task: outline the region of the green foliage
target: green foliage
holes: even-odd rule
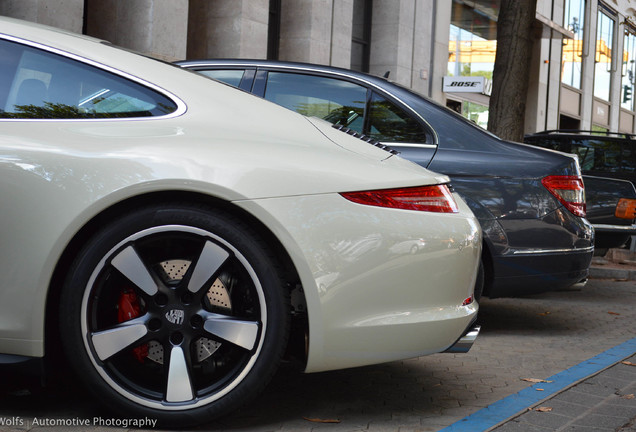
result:
[[[31,119],[67,119],[90,118],[115,118],[148,116],[150,113],[146,111],[142,112],[111,112],[101,113],[91,109],[80,108],[76,106],[60,103],[44,102],[44,106],[32,105],[15,105],[15,112],[0,111],[0,118]]]

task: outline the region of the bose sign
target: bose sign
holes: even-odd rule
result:
[[[491,88],[491,82],[484,77],[459,77],[445,76],[443,79],[443,92],[449,93],[466,92],[488,94],[489,96]]]

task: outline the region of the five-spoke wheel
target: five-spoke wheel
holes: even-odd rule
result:
[[[69,358],[100,397],[105,397],[119,409],[123,408],[132,413],[151,415],[165,422],[193,423],[213,418],[235,408],[259,391],[273,374],[284,349],[288,330],[288,308],[275,258],[270,255],[266,246],[247,225],[233,220],[228,215],[197,207],[160,207],[140,210],[114,223],[94,236],[76,262],[64,288],[61,301],[63,335],[68,336],[65,345]],[[186,413],[191,421],[183,420]]]

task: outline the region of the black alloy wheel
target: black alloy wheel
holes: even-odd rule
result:
[[[91,390],[118,412],[156,418],[163,424],[193,425],[210,420],[237,408],[262,390],[276,370],[285,348],[289,329],[289,307],[276,259],[270,253],[264,241],[245,224],[228,214],[210,209],[181,205],[163,205],[138,210],[103,229],[90,240],[74,264],[63,289],[61,300],[61,330],[67,358]]]

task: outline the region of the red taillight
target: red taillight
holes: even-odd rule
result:
[[[585,217],[586,213],[585,194],[583,181],[580,176],[549,176],[542,179],[542,184],[573,214],[581,217]]]
[[[457,205],[447,185],[432,185],[419,187],[379,190],[359,192],[342,193],[341,195],[349,200],[360,204],[399,209],[446,213],[457,213],[458,209]]]

